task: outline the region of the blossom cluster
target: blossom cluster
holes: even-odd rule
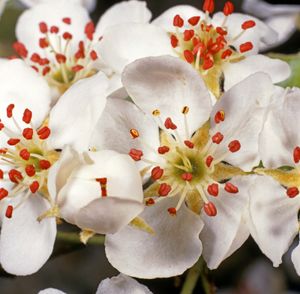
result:
[[[145,2],[133,0],[121,2],[113,6],[94,24],[89,15],[94,1],[24,1],[29,6],[18,19],[16,29],[15,56],[0,58],[0,184],[1,235],[0,240],[0,263],[6,272],[16,275],[28,275],[36,272],[46,263],[52,252],[59,222],[64,221],[80,228],[83,243],[95,234],[105,234],[105,250],[108,260],[121,274],[114,282],[106,280],[101,283],[97,293],[108,293],[123,283],[127,293],[138,287],[142,294],[151,292],[127,276],[150,279],[180,275],[195,264],[202,255],[209,269],[215,269],[251,236],[265,255],[277,266],[299,232],[300,146],[300,89],[283,89],[277,84],[287,79],[291,73],[288,63],[258,53],[278,43],[278,34],[264,22],[250,15],[236,13],[232,1],[225,1],[223,10],[215,13],[214,0],[204,0],[202,10],[186,5],[173,6],[154,20]],[[292,257],[296,270],[300,276],[300,245],[293,250]]]

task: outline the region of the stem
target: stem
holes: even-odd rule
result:
[[[58,231],[57,234],[56,239],[70,243],[77,244],[82,244],[82,242],[80,240],[80,238],[79,233],[70,232],[66,232]],[[91,237],[88,242],[91,245],[103,245],[105,240],[105,237],[101,235],[98,235]]]
[[[190,268],[188,272],[181,291],[180,294],[192,294],[197,284],[199,278],[201,274],[203,267],[203,262],[200,258],[197,263],[191,268]]]

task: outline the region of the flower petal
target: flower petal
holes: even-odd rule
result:
[[[267,74],[271,77],[273,84],[278,83],[285,80],[289,77],[291,73],[291,69],[287,63],[277,59],[273,59],[263,55],[253,55],[245,58],[245,59],[235,63],[228,63],[223,67],[225,78],[225,83],[224,87],[226,91],[234,85],[246,78],[252,74],[259,72],[263,72]]]
[[[11,219],[4,217],[3,220],[0,241],[0,262],[5,271],[17,275],[28,275],[34,273],[40,269],[48,259],[52,252],[56,234],[56,222],[55,218],[48,218],[38,222],[36,218],[49,209],[49,206],[43,198],[37,195],[32,195],[24,204],[15,210]]]
[[[296,248],[292,251],[291,258],[295,268],[298,275],[300,276],[300,248],[299,243]]]
[[[49,121],[49,126],[52,132],[52,134],[49,140],[54,148],[63,148],[65,144],[70,144],[75,150],[88,150],[89,142],[92,133],[98,120],[101,115],[106,103],[106,99],[108,83],[106,76],[101,72],[93,76],[79,81],[66,91],[51,111]]]
[[[270,177],[261,176],[257,176],[255,181],[250,190],[250,210],[249,227],[252,236],[262,251],[266,256],[272,260],[274,266],[278,266],[282,262],[281,257],[287,251],[298,231],[299,225],[297,216],[300,206],[300,200],[296,197],[293,199],[286,196],[286,190]]]
[[[230,182],[238,187],[240,193],[233,195],[222,190],[218,196],[213,201],[217,209],[217,215],[214,217],[207,216],[203,211],[201,215],[204,222],[204,226],[200,236],[203,246],[203,256],[207,264],[210,269],[216,269],[224,259],[232,253],[234,248],[235,249],[242,245],[242,241],[246,241],[246,233],[240,236],[236,235],[241,232],[241,226],[243,214],[249,199],[248,191],[249,185],[249,179],[242,177],[236,177]]]
[[[97,289],[96,294],[112,294],[110,293],[127,294],[129,293],[134,294],[151,294],[152,292],[145,286],[139,283],[135,280],[130,277],[127,276],[122,274],[118,274],[120,275],[110,278],[108,278],[102,281],[99,285]]]
[[[187,63],[177,58],[169,56],[163,56],[159,57],[150,57],[139,60],[127,66],[123,74],[122,80],[124,85],[133,101],[147,114],[152,116],[153,110],[159,110],[160,114],[161,122],[159,122],[161,128],[165,129],[163,124],[169,116],[177,126],[179,134],[189,137],[197,129],[208,119],[211,108],[211,100],[207,89],[203,81],[197,72]],[[185,122],[185,115],[188,124],[190,134],[186,134]],[[184,115],[182,110],[186,105],[189,109],[188,113]]]
[[[224,139],[218,147],[217,151],[214,154],[216,158],[226,155],[225,161],[244,169],[249,170],[259,163],[258,150],[258,136],[262,130],[265,116],[266,108],[271,98],[274,91],[274,87],[268,75],[261,73],[257,73],[247,78],[233,87],[223,95],[221,99],[215,104],[211,117],[211,135],[215,134],[216,132],[220,132],[224,135]],[[234,140],[239,140],[241,145],[241,149],[234,153],[228,152],[228,144]],[[216,113],[223,110],[225,114],[225,121],[216,125],[214,118]]]
[[[137,59],[149,56],[158,56],[167,54],[171,55],[175,54],[172,47],[170,45],[170,40],[168,34],[160,28],[150,24],[130,23],[116,25],[108,28],[104,33],[103,38],[95,47],[107,65],[109,65],[116,73],[120,74],[126,65],[136,60]]]
[[[66,294],[66,293],[60,290],[53,288],[49,288],[42,290],[37,293],[39,294]]]
[[[152,206],[147,207],[140,216],[154,229],[154,234],[147,233],[131,226],[127,226],[116,234],[106,236],[105,245],[106,255],[110,263],[121,272],[131,276],[150,279],[160,277],[169,277],[182,274],[185,270],[189,268],[197,261],[201,254],[202,248],[199,238],[199,234],[203,225],[200,218],[183,205],[178,211],[176,216],[172,216],[168,214],[167,209],[177,204],[178,199],[172,198],[170,199],[165,199]]]
[[[143,1],[130,0],[132,1],[124,1],[115,4],[108,9],[100,18],[96,28],[96,34],[99,36],[103,35],[105,29],[111,26],[119,24],[123,24],[131,22],[134,23],[147,23],[151,20],[152,15],[151,11],[147,8],[147,3]]]

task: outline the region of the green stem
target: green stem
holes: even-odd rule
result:
[[[82,242],[80,240],[80,238],[79,233],[70,232],[66,232],[58,231],[57,234],[56,239],[70,243],[77,244],[82,244]],[[105,237],[101,235],[97,235],[92,237],[88,240],[88,244],[93,245],[103,245],[105,240]]]
[[[180,294],[192,294],[197,284],[199,278],[201,274],[203,267],[203,262],[200,258],[197,263],[191,268],[190,268],[188,272],[182,288]]]

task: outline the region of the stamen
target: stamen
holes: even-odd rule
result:
[[[184,50],[184,51],[183,53],[185,58],[188,63],[193,63],[194,61],[194,56],[192,51],[190,50]]]
[[[227,1],[224,6],[223,11],[224,15],[227,16],[233,13],[234,11],[234,6],[232,2],[231,1]]]
[[[178,42],[179,42],[177,37],[175,35],[171,35],[170,39],[171,41],[171,45],[174,49],[175,48],[178,46]]]
[[[173,26],[180,28],[184,25],[184,21],[178,14],[176,15],[175,16],[173,20]]]
[[[185,173],[181,175],[182,179],[185,181],[191,181],[193,179],[193,175],[190,173]]]
[[[216,144],[220,144],[222,141],[224,137],[222,133],[218,132],[216,134],[212,136],[212,142]]]
[[[51,167],[51,163],[47,160],[40,160],[39,163],[39,165],[42,170],[46,170],[50,168]]]
[[[0,200],[1,200],[8,196],[8,191],[4,188],[0,188]]]
[[[215,115],[215,119],[214,117],[215,123],[219,124],[219,123],[224,121],[225,119],[225,113],[222,109],[221,111],[218,111]]]
[[[200,19],[200,16],[196,16],[189,18],[188,21],[190,25],[195,26],[197,25]]]
[[[23,176],[22,175],[20,171],[19,173],[19,171],[15,169],[11,169],[8,173],[9,178],[11,182],[16,183],[17,183],[18,185],[19,181],[23,180]]]
[[[134,129],[131,129],[130,132],[130,134],[132,137],[134,139],[139,137],[139,133],[138,130]]]
[[[140,161],[142,156],[143,156],[143,152],[141,150],[135,149],[134,148],[130,150],[129,155],[129,157],[130,155],[132,159],[136,161]]]
[[[214,0],[205,0],[203,6],[203,11],[210,13],[210,14],[214,12],[215,7],[214,4]]]
[[[177,128],[177,126],[172,122],[171,118],[167,118],[165,121],[164,125],[166,128],[167,129],[176,130]]]
[[[44,22],[40,22],[39,24],[39,28],[41,33],[46,34],[48,32],[48,28],[46,23]]]
[[[13,146],[17,145],[20,141],[21,140],[16,138],[12,138],[8,140],[7,143],[9,145]]]
[[[31,182],[33,183],[29,186],[30,190],[33,194],[37,192],[39,188],[39,183],[37,181],[33,181],[35,182]]]
[[[239,191],[238,187],[229,182],[228,181],[225,185],[225,189],[224,187],[225,191],[227,191],[229,193],[235,194],[239,192]]]
[[[239,141],[238,140],[234,140],[230,142],[228,146],[228,147],[230,151],[231,152],[233,153],[239,151],[241,147],[241,145]]]
[[[150,198],[146,200],[145,204],[146,206],[150,206],[155,204],[155,200],[152,198]]]
[[[7,117],[10,118],[13,116],[13,110],[15,106],[14,104],[10,104],[9,106],[8,104],[7,111]]]
[[[255,21],[251,20],[247,20],[249,21],[245,21],[242,25],[243,26],[241,26],[243,30],[246,30],[252,28],[256,25]]]
[[[67,17],[66,17],[62,19],[62,23],[63,22],[66,24],[70,25],[71,23],[71,18]]]
[[[298,146],[294,148],[293,154],[293,158],[295,163],[299,163],[300,159],[300,147]]]
[[[22,149],[19,153],[19,156],[26,161],[29,160],[30,156],[30,154],[26,148]]]
[[[23,137],[28,140],[31,140],[33,136],[33,129],[31,128],[25,128],[22,133]]]
[[[176,216],[177,211],[176,208],[172,207],[167,209],[169,210],[168,211],[171,216]]]
[[[27,165],[25,169],[26,174],[30,177],[33,177],[35,174],[35,167],[32,165]]]
[[[213,183],[213,184],[208,185],[207,190],[208,193],[212,196],[217,197],[219,192],[219,185],[217,183]]]
[[[169,152],[170,148],[167,146],[161,146],[159,147],[158,148],[158,153],[163,155],[164,154],[168,152]]]
[[[85,27],[85,33],[87,38],[91,41],[93,40],[93,36],[95,31],[95,27],[93,22],[91,20]]]
[[[50,131],[49,127],[45,126],[43,127],[39,130],[38,131],[37,133],[40,139],[43,140],[47,139],[50,135],[51,133],[51,129]]]
[[[162,183],[159,188],[158,193],[160,196],[164,197],[168,195],[172,189],[170,185],[166,183]]]
[[[209,168],[210,167],[212,162],[213,162],[214,158],[210,155],[208,156],[207,157],[205,162],[207,167]]]
[[[32,113],[29,109],[25,109],[22,120],[26,123],[29,124],[31,121],[32,117]]]
[[[96,181],[100,183],[101,191],[101,197],[106,197],[107,195],[107,178],[96,178]]]
[[[247,42],[240,45],[240,52],[243,53],[249,51],[253,49],[253,44],[251,42]]]
[[[9,205],[6,210],[5,216],[8,218],[11,218],[13,213],[13,206],[11,205]]]
[[[216,206],[211,202],[207,202],[209,203],[204,204],[204,210],[207,215],[213,217],[217,215],[217,211]]]
[[[163,176],[164,172],[164,170],[158,166],[157,166],[153,168],[151,172],[151,176],[153,180],[157,180],[161,178]]]
[[[192,141],[186,140],[185,139],[184,143],[188,148],[193,149],[194,147],[194,143],[190,142]]]
[[[299,189],[296,187],[291,187],[287,189],[286,193],[289,198],[293,198],[297,196],[299,193]]]

